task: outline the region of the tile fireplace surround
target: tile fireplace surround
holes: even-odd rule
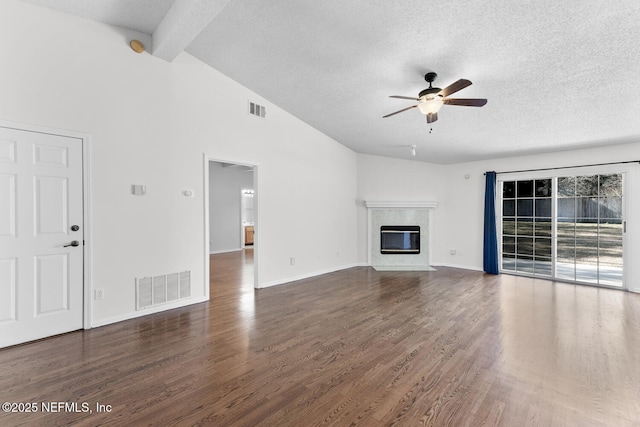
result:
[[[433,224],[430,213],[437,206],[437,202],[432,201],[420,202],[395,202],[365,201],[368,213],[368,265],[379,271],[425,271],[436,270],[430,267],[431,259],[431,239]],[[419,254],[381,254],[380,247],[380,227],[385,225],[398,226],[420,226],[420,246],[421,250]]]

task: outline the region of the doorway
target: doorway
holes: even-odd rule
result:
[[[257,165],[216,159],[205,158],[206,178],[207,261],[209,282],[209,297],[213,298],[229,293],[253,295],[253,291],[257,286],[258,268],[257,264],[258,238],[258,216]]]

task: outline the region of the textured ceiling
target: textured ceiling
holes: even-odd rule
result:
[[[411,159],[409,145],[417,145],[417,160],[439,163],[449,163],[601,145],[640,141],[640,2],[633,0],[576,2],[557,0],[517,1],[439,1],[289,0],[267,1],[231,0],[189,44],[186,51],[346,146],[358,152]],[[24,0],[31,3],[152,34],[172,5],[172,0]],[[437,122],[428,126],[424,116],[415,109],[387,118],[381,116],[413,104],[410,100],[390,99],[389,95],[415,96],[427,86],[423,75],[430,70],[439,73],[435,86],[444,87],[463,77],[474,83],[453,96],[488,98],[487,106],[480,108],[443,105]],[[177,0],[181,6],[206,0]]]

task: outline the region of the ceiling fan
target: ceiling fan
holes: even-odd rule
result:
[[[462,106],[467,106],[482,107],[487,103],[487,99],[473,98],[447,98],[448,96],[465,88],[471,85],[471,81],[465,79],[461,79],[443,89],[431,87],[437,76],[436,72],[430,72],[425,75],[425,80],[429,83],[429,87],[420,92],[417,97],[395,96],[390,96],[390,98],[406,99],[418,101],[418,104],[414,105],[408,107],[384,116],[384,118],[406,111],[413,108],[418,108],[422,113],[426,115],[427,123],[434,123],[438,118],[438,111],[443,104]]]

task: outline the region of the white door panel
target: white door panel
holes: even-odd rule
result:
[[[0,325],[6,323],[16,321],[16,294],[17,288],[16,265],[16,258],[6,258],[4,259],[0,259]]]
[[[0,174],[0,199],[3,202],[0,206],[0,236],[16,237],[16,218],[17,214],[16,197],[16,175],[12,174]]]
[[[82,328],[83,324],[83,240],[82,139],[0,127],[0,348]],[[70,246],[71,241],[77,241],[79,246]],[[78,231],[71,230],[74,225],[78,225]]]

